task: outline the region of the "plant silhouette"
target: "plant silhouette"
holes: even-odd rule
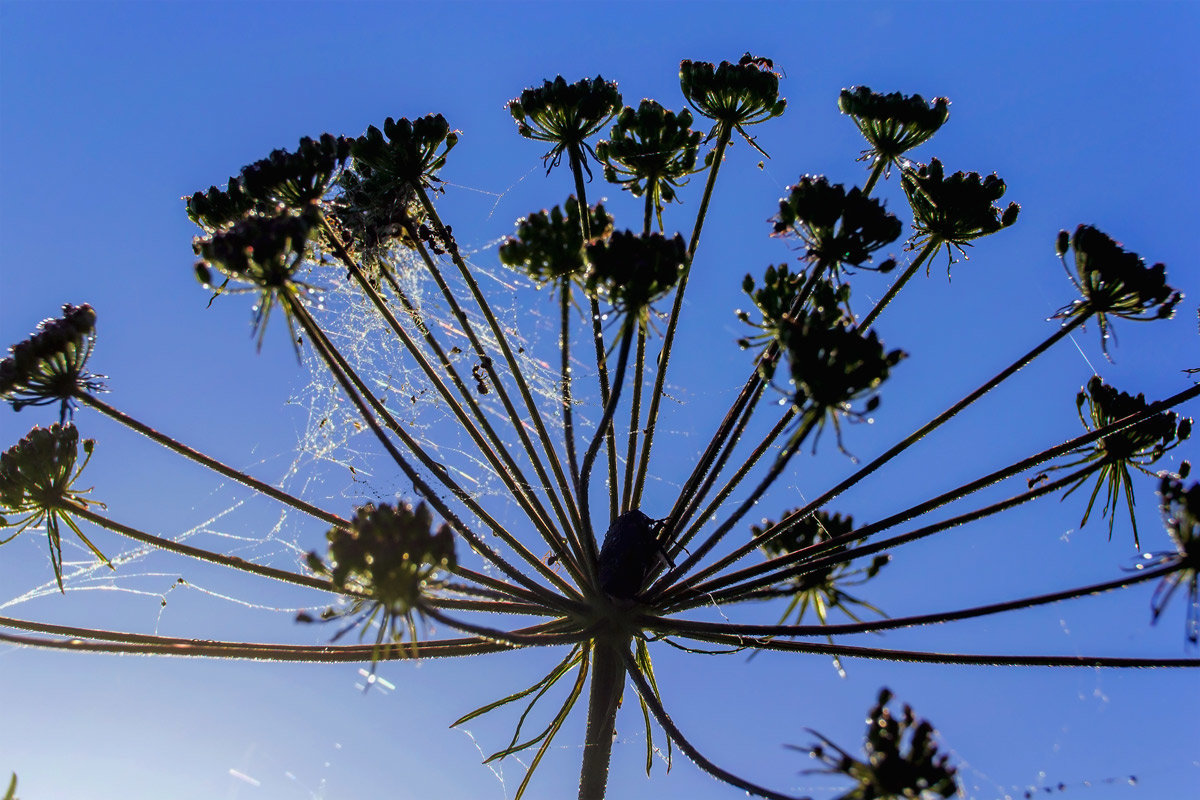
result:
[[[1190,438],[1191,421],[1178,410],[1200,393],[1186,378],[1177,394],[1153,402],[1092,380],[1076,400],[1084,432],[872,523],[857,525],[838,498],[1092,320],[1107,352],[1112,327],[1170,317],[1182,299],[1165,274],[1089,224],[1057,235],[1056,250],[1079,297],[1062,305],[1057,330],[974,391],[803,505],[752,518],[760,501],[807,450],[845,446],[846,426],[886,411],[887,381],[907,355],[883,341],[875,323],[914,275],[944,252],[949,265],[1019,220],[1002,179],[908,159],[949,121],[949,102],[859,88],[842,91],[838,107],[866,137],[867,178],[861,188],[806,174],[790,187],[764,231],[794,247],[799,264],[779,264],[741,282],[751,310],[740,312],[746,378],[724,417],[707,422],[711,437],[682,475],[672,505],[652,512],[642,504],[658,451],[671,444],[660,422],[688,288],[727,149],[740,141],[769,158],[757,132],[787,109],[773,61],[748,54],[735,63],[681,62],[684,109],[672,112],[652,100],[627,108],[613,81],[550,79],[508,103],[518,134],[543,144],[546,172],[569,172],[568,199],[522,219],[498,257],[522,281],[553,290],[559,311],[552,352],[535,355],[506,323],[435,204],[458,133],[442,115],[388,120],[355,139],[324,134],[247,166],[224,185],[193,194],[186,210],[201,231],[194,244],[196,277],[213,296],[251,293],[257,346],[281,315],[297,353],[314,353],[404,480],[392,501],[366,504],[344,516],[234,469],[104,402],[104,377],[88,372],[98,321],[90,306],[67,306],[0,362],[0,393],[13,407],[58,405],[59,422],[32,432],[0,456],[0,523],[8,538],[44,528],[58,587],[63,588],[61,537],[72,534],[103,560],[82,526],[98,526],[154,547],[325,594],[300,621],[334,621],[332,642],[308,645],[186,639],[0,618],[3,641],[68,650],[287,661],[354,662],[450,658],[545,646],[566,651],[549,674],[456,720],[520,708],[511,740],[487,760],[529,755],[520,798],[577,705],[587,709],[578,793],[581,800],[604,798],[617,715],[625,698],[637,698],[651,771],[656,737],[720,780],[757,797],[794,798],[720,766],[670,717],[670,690],[655,678],[651,646],[662,642],[696,652],[793,652],[834,660],[867,659],[990,667],[1196,667],[1197,658],[935,652],[837,643],[839,636],[945,623],[1023,609],[1157,581],[1152,620],[1179,594],[1190,604],[1185,637],[1195,643],[1200,489],[1186,486],[1187,464],[1160,480],[1172,551],[1150,554],[1112,580],[980,606],[888,618],[871,598],[871,582],[906,544],[1094,483],[1082,515],[1086,524],[1102,488],[1111,537],[1123,504],[1132,518],[1134,472],[1160,474],[1162,457]],[[193,546],[120,523],[76,484],[97,443],[81,438],[72,417],[79,408],[97,412],[198,463],[328,526],[327,547],[280,568]],[[870,714],[862,759],[814,730],[803,750],[849,785],[841,799],[951,797],[958,777],[927,721],[888,708],[892,693],[884,688]],[[331,338],[317,287],[343,279],[360,292],[470,447],[471,464],[502,488],[496,501],[412,423],[401,392],[374,376]],[[623,230],[587,193],[597,175],[645,202],[640,230]],[[936,520],[932,513],[1004,480],[1018,484],[1011,496]],[[769,604],[777,624],[702,619],[706,606],[747,614],[752,601]],[[910,206],[906,224],[871,193],[895,172]],[[691,228],[670,234],[664,223],[701,183]],[[864,304],[853,292],[862,278],[889,282],[877,302]],[[903,268],[887,247],[906,247]],[[532,364],[543,355],[552,377]]]

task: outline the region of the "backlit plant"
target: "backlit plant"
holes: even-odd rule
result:
[[[59,404],[60,424],[34,430],[0,458],[0,524],[15,536],[38,526],[48,532],[54,576],[62,587],[61,522],[103,560],[79,521],[173,552],[323,593],[309,608],[371,642],[292,645],[153,636],[3,618],[2,641],[72,650],[246,659],[369,663],[491,654],[535,646],[566,650],[549,674],[458,719],[458,723],[521,704],[513,736],[488,759],[530,755],[519,798],[587,693],[579,797],[604,798],[617,714],[626,695],[638,698],[651,770],[655,730],[702,769],[751,795],[792,798],[716,765],[669,716],[670,685],[655,676],[651,656],[662,641],[696,653],[772,650],[843,660],[860,658],[985,666],[1196,667],[1198,659],[937,652],[838,643],[838,636],[944,623],[1051,603],[1159,580],[1151,611],[1155,621],[1182,585],[1190,606],[1186,636],[1196,641],[1196,490],[1165,474],[1160,488],[1173,550],[1151,554],[1115,580],[987,605],[890,618],[871,596],[871,582],[905,544],[1095,481],[1084,519],[1104,486],[1111,531],[1120,499],[1133,506],[1133,480],[1188,437],[1191,421],[1174,410],[1200,393],[1193,384],[1154,404],[1091,380],[1077,402],[1086,432],[870,524],[855,523],[838,498],[1095,317],[1105,341],[1114,321],[1168,318],[1181,299],[1164,274],[1089,225],[1056,239],[1059,257],[1074,249],[1076,270],[1067,273],[1082,297],[1063,307],[1057,331],[987,382],[833,486],[818,485],[805,504],[766,519],[754,509],[828,427],[842,449],[847,424],[880,412],[893,370],[904,370],[902,350],[886,347],[874,323],[913,274],[942,248],[950,258],[1016,222],[1018,205],[999,206],[1005,182],[902,158],[947,122],[949,102],[850,89],[838,101],[868,140],[869,177],[861,189],[804,174],[760,231],[799,251],[796,265],[780,264],[741,282],[754,308],[735,313],[753,331],[737,342],[746,352],[745,381],[698,457],[670,481],[679,488],[666,508],[644,507],[662,406],[688,280],[698,262],[708,207],[735,133],[766,156],[747,129],[785,112],[774,63],[748,54],[736,63],[681,62],[682,99],[712,124],[703,142],[690,111],[671,112],[652,100],[624,110],[616,84],[601,77],[570,83],[560,76],[508,103],[520,135],[547,144],[547,172],[566,161],[574,194],[561,204],[528,213],[498,251],[513,280],[554,289],[560,311],[552,360],[544,341],[500,322],[492,298],[433,201],[458,134],[441,115],[387,121],[355,139],[322,135],[248,166],[225,185],[193,194],[186,211],[199,228],[194,271],[210,295],[250,292],[259,347],[273,308],[285,315],[293,347],[313,352],[402,479],[388,498],[341,515],[219,462],[109,405],[87,363],[94,345],[95,315],[88,306],[67,306],[0,362],[0,394],[15,408]],[[326,549],[275,567],[141,531],[99,512],[76,486],[78,435],[66,418],[81,405],[323,524]],[[926,721],[890,711],[884,689],[871,713],[862,758],[813,731],[812,758],[852,783],[842,800],[953,796],[959,780]],[[337,346],[317,285],[354,286],[412,365],[412,378],[468,441],[470,474],[410,422],[423,406]],[[870,193],[894,166],[911,210],[906,267],[874,303],[852,297],[862,270],[880,282],[896,261],[879,253],[902,236],[905,225]],[[587,203],[592,159],[608,181],[644,202],[641,231],[616,229],[604,206]],[[1043,466],[1046,471],[1006,499],[931,522],[930,512]],[[703,185],[690,231],[668,234],[665,223],[692,176]],[[572,356],[570,341],[582,331],[594,342],[584,357]],[[756,622],[749,600],[767,604],[766,621]],[[718,622],[703,617],[710,606],[726,609]],[[478,491],[479,473],[501,491]],[[701,270],[697,280],[725,280]]]

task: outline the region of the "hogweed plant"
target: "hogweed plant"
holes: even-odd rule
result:
[[[1186,637],[1197,641],[1197,486],[1163,470],[1163,456],[1188,439],[1192,422],[1177,410],[1200,393],[1186,376],[1178,393],[1154,403],[1091,379],[1077,400],[1083,433],[872,523],[857,523],[838,498],[1094,318],[1104,342],[1119,324],[1169,317],[1181,299],[1164,274],[1091,225],[1057,235],[1056,249],[1079,296],[1061,307],[1056,331],[967,396],[831,486],[817,484],[805,504],[765,517],[755,509],[765,493],[817,447],[846,449],[847,425],[878,413],[891,371],[904,369],[905,352],[885,345],[874,323],[919,268],[944,251],[949,264],[1018,220],[1002,179],[908,159],[948,121],[949,101],[853,89],[842,92],[838,106],[866,137],[868,176],[860,188],[805,174],[790,188],[762,233],[782,239],[799,258],[745,278],[745,383],[686,472],[670,478],[678,489],[669,507],[645,507],[646,486],[669,436],[660,418],[687,289],[727,148],[740,139],[768,157],[755,128],[786,110],[772,61],[747,55],[736,63],[681,62],[684,110],[670,111],[651,99],[625,108],[615,82],[550,80],[508,103],[519,134],[544,144],[547,173],[565,165],[572,193],[563,203],[529,213],[499,250],[499,260],[522,280],[554,292],[559,311],[551,348],[504,323],[437,206],[442,170],[459,136],[441,115],[387,121],[355,139],[324,134],[245,167],[238,176],[189,198],[186,211],[197,226],[195,275],[211,297],[251,293],[258,348],[270,321],[282,317],[296,352],[319,359],[355,415],[404,478],[390,499],[337,513],[228,466],[106,403],[104,377],[89,371],[98,318],[90,307],[68,305],[0,362],[0,393],[13,407],[58,406],[58,423],[36,428],[0,457],[0,503],[8,538],[45,532],[57,585],[63,589],[61,537],[73,535],[104,561],[86,529],[102,528],[148,545],[324,594],[299,620],[332,622],[330,641],[309,645],[187,639],[0,618],[6,642],[73,651],[286,661],[379,663],[556,647],[563,655],[550,672],[457,720],[521,708],[512,738],[488,760],[524,753],[529,765],[515,797],[524,795],[550,746],[564,738],[575,706],[587,707],[578,797],[604,798],[618,708],[636,697],[651,770],[657,741],[733,787],[767,798],[793,797],[724,769],[672,720],[670,687],[655,675],[651,655],[662,642],[696,653],[795,652],[825,658],[959,664],[970,670],[1022,665],[1070,668],[1197,667],[1200,659],[937,652],[838,643],[849,634],[944,624],[1158,582],[1150,615],[1155,622],[1178,594],[1188,604]],[[1107,582],[932,614],[887,616],[872,597],[871,582],[905,544],[1090,484],[1085,523],[1103,489],[1110,536],[1125,504],[1132,518],[1135,472],[1158,474],[1172,550],[1152,553]],[[113,518],[79,484],[94,442],[81,438],[73,418],[80,408],[102,415],[327,527],[327,546],[281,568],[135,529]],[[959,791],[956,768],[939,749],[933,727],[907,707],[895,714],[886,688],[870,715],[862,754],[811,729],[805,750],[822,771],[847,780],[841,799],[951,797]],[[320,288],[353,286],[412,368],[404,385],[393,385],[336,342]],[[640,230],[620,230],[603,206],[588,204],[596,174],[645,203]],[[460,464],[415,424],[440,408],[468,444]],[[1014,478],[1012,495],[940,520],[933,511]],[[871,192],[895,171],[910,206],[909,228]],[[698,203],[686,236],[666,226],[698,183]],[[891,282],[876,303],[855,302],[853,288],[865,279]],[[768,622],[731,618],[758,606],[769,603]],[[893,245],[912,252],[895,277]],[[480,492],[477,475],[489,474],[501,492]],[[713,606],[724,610],[720,622],[701,618]]]

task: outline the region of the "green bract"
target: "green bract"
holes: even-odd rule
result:
[[[1193,645],[1200,642],[1200,482],[1194,482],[1185,490],[1181,479],[1187,476],[1189,464],[1183,461],[1179,476],[1164,474],[1160,481],[1159,495],[1168,533],[1177,551],[1147,558],[1178,564],[1178,570],[1165,577],[1156,588],[1152,600],[1152,620],[1156,622],[1177,589],[1186,585],[1187,606],[1185,628],[1186,637]]]
[[[948,755],[939,754],[932,725],[926,720],[917,721],[910,706],[905,705],[902,717],[897,720],[886,707],[893,694],[885,688],[880,691],[877,703],[868,716],[864,760],[856,759],[821,734],[809,729],[823,743],[811,747],[810,754],[828,768],[813,771],[828,774],[842,774],[858,784],[835,800],[900,800],[906,798],[917,799],[932,796],[949,798],[959,793],[956,768],[948,765]]]
[[[646,195],[656,211],[661,231],[663,206],[676,199],[676,189],[686,183],[685,178],[694,170],[701,132],[690,130],[692,115],[686,109],[676,114],[652,100],[644,99],[636,110],[630,107],[624,108],[610,132],[610,139],[597,144],[597,156],[605,165],[604,176],[610,182],[619,183],[635,197]]]
[[[965,255],[963,248],[972,241],[1012,225],[1018,217],[1019,205],[1011,202],[1002,212],[995,204],[1005,193],[1005,183],[994,174],[982,178],[978,173],[959,172],[944,177],[942,163],[935,157],[929,164],[903,170],[902,184],[914,214],[912,247],[931,245],[935,250],[944,245],[949,259],[953,264],[952,247]]]
[[[899,158],[903,153],[929,140],[947,120],[949,115],[949,99],[942,97],[934,98],[931,105],[919,94],[905,96],[900,93],[878,94],[863,85],[841,91],[838,103],[840,110],[851,117],[871,147],[864,152],[863,159],[871,160],[881,159],[891,164],[899,164]]]
[[[81,443],[86,458],[76,467],[80,440],[74,424],[52,424],[49,428],[35,427],[19,442],[0,455],[0,528],[16,528],[15,532],[0,540],[0,544],[5,544],[30,527],[45,526],[53,569],[59,589],[63,592],[62,571],[61,526],[64,522],[100,561],[110,565],[108,560],[80,529],[70,514],[72,504],[86,507],[89,503],[83,498],[91,489],[75,489],[74,484],[90,459],[95,441],[88,438]]]
[[[1056,250],[1070,279],[1083,297],[1060,310],[1056,316],[1062,318],[1095,313],[1102,335],[1102,346],[1107,355],[1108,315],[1131,320],[1165,319],[1171,317],[1175,307],[1182,299],[1182,294],[1167,284],[1165,278],[1165,265],[1158,263],[1149,268],[1136,253],[1126,251],[1109,236],[1089,225],[1079,225],[1069,242],[1074,251],[1075,274],[1066,265],[1067,237],[1065,230],[1057,235]]]
[[[603,296],[617,311],[642,324],[647,322],[649,305],[667,294],[676,285],[688,260],[686,246],[680,234],[668,239],[657,232],[645,237],[626,231],[612,233],[608,239],[590,242],[586,249],[589,269],[585,277],[585,289],[589,294]]]
[[[537,212],[518,220],[515,237],[509,239],[499,247],[499,260],[505,265],[521,271],[540,284],[570,280],[582,281],[586,265],[584,258],[584,244],[578,202],[572,194],[562,206]],[[594,239],[606,238],[611,231],[613,220],[602,205],[596,204],[590,210],[590,230]]]
[[[820,623],[827,624],[829,610],[837,608],[850,618],[857,621],[855,606],[883,615],[874,605],[845,591],[846,587],[862,585],[875,576],[890,560],[890,555],[876,555],[866,567],[852,569],[848,561],[809,570],[761,592],[761,598],[789,597],[789,603],[781,618],[782,623],[796,611],[794,622],[800,624],[811,606]],[[794,553],[849,533],[854,529],[853,517],[816,511],[760,546],[768,559]],[[844,542],[824,551],[821,555],[835,555],[845,552],[849,546],[866,540]],[[757,538],[775,524],[765,518],[760,525],[751,526],[752,537]],[[783,513],[782,517],[789,517],[800,509],[792,509]]]
[[[707,138],[719,136],[723,127],[726,136],[734,130],[742,134],[748,143],[765,156],[767,155],[744,130],[744,126],[758,123],[781,115],[786,107],[786,100],[779,97],[779,75],[773,71],[773,64],[769,59],[757,58],[746,52],[736,65],[726,61],[715,67],[712,63],[683,60],[680,65],[680,80],[683,93],[689,104],[702,115],[716,121]]]
[[[509,102],[508,109],[518,125],[518,132],[524,137],[553,144],[543,158],[548,170],[560,164],[563,151],[567,152],[569,158],[587,168],[584,152],[595,154],[585,140],[596,134],[621,108],[621,97],[615,82],[608,82],[598,75],[593,80],[584,79],[568,85],[561,75],[552,81],[546,80],[542,87],[525,89],[518,98]]]
[[[899,238],[902,228],[900,221],[885,210],[882,201],[866,197],[856,186],[847,192],[842,184],[831,185],[824,176],[803,176],[797,184],[789,188],[789,196],[779,202],[780,210],[774,225],[774,235],[796,235],[806,246],[805,259],[817,266],[836,268],[841,265],[861,267],[871,259],[873,253]],[[879,266],[879,271],[887,272],[896,263],[889,259]]]
[[[1148,475],[1154,474],[1148,468],[1190,436],[1192,420],[1170,411],[1161,411],[1140,422],[1108,435],[1075,451],[1076,460],[1052,468],[1056,470],[1094,463],[1098,465],[1096,481],[1080,525],[1085,525],[1101,488],[1108,487],[1103,514],[1109,518],[1109,535],[1111,539],[1116,509],[1123,495],[1128,508],[1135,544],[1140,546],[1134,509],[1134,497],[1130,468]],[[1149,405],[1142,394],[1133,396],[1105,384],[1099,376],[1092,376],[1085,390],[1078,392],[1076,403],[1081,422],[1088,431],[1096,430],[1144,411]],[[1067,490],[1068,495],[1085,482],[1090,475],[1084,475]]]
[[[443,523],[435,533],[432,529],[432,514],[423,502],[415,508],[405,503],[397,506],[368,504],[357,509],[348,529],[332,528],[328,533],[328,558],[325,562],[315,553],[309,553],[308,564],[316,573],[328,576],[333,586],[351,599],[347,610],[329,609],[322,615],[326,618],[355,616],[354,624],[366,627],[373,621],[378,623],[377,645],[387,638],[398,642],[406,632],[412,641],[416,640],[414,613],[421,612],[424,592],[436,587],[438,573],[450,573],[456,566],[454,539],[450,527]]]
[[[10,403],[16,412],[27,406],[36,406],[60,403],[60,422],[64,422],[72,410],[72,400],[77,392],[95,392],[103,389],[100,376],[85,371],[86,363],[94,348],[96,314],[89,304],[77,306],[67,304],[62,306],[63,317],[56,319],[47,319],[38,324],[37,331],[29,338],[11,347],[9,356],[0,361],[0,398]]]

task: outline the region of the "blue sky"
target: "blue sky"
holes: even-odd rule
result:
[[[1052,332],[1048,317],[1075,296],[1051,248],[1057,230],[1091,222],[1154,262],[1189,296],[1173,322],[1118,325],[1113,364],[1105,361],[1092,325],[860,490],[840,509],[871,520],[1077,433],[1073,395],[1095,369],[1118,387],[1157,399],[1189,385],[1180,368],[1197,366],[1194,152],[1197,7],[1187,3],[300,3],[0,3],[0,7],[0,344],[16,343],[64,302],[92,302],[100,317],[94,369],[109,376],[112,404],[264,479],[284,479],[318,402],[276,323],[256,355],[247,297],[209,298],[192,277],[191,227],[179,198],[234,175],[242,165],[322,131],[354,136],[387,117],[441,112],[463,135],[447,166],[442,212],[481,270],[496,273],[495,244],[521,215],[562,202],[571,189],[565,172],[543,173],[540,145],[519,138],[504,103],[554,75],[616,79],[628,105],[647,95],[677,109],[679,59],[731,60],[750,50],[783,68],[787,114],[754,130],[770,161],[738,144],[726,159],[693,277],[672,380],[671,432],[648,504],[666,504],[680,465],[695,454],[749,368],[737,346],[741,275],[796,256],[766,232],[778,198],[803,173],[862,183],[861,138],[835,105],[839,89],[853,85],[951,98],[951,121],[917,157],[939,156],[951,170],[997,171],[1023,209],[1017,226],[979,244],[947,281],[940,262],[879,319],[883,340],[912,354],[884,388],[875,426],[849,429],[848,449],[870,458]],[[507,763],[502,781],[478,761],[507,742],[512,717],[472,726],[473,738],[445,727],[462,713],[536,681],[561,654],[521,653],[379,668],[382,685],[363,695],[355,667],[81,657],[0,648],[0,769],[20,772],[23,797],[325,799],[365,796],[476,798],[511,797],[522,769]],[[969,797],[993,798],[1061,784],[1083,800],[1176,796],[1200,785],[1194,742],[1199,699],[1191,673],[1016,670],[852,663],[844,680],[821,658],[702,656],[654,650],[665,702],[683,729],[717,763],[781,790],[829,797],[838,783],[782,744],[810,744],[809,726],[850,749],[862,740],[862,718],[882,684],[934,722],[960,765]],[[1083,499],[1073,495],[907,549],[880,577],[879,602],[893,615],[956,607],[1112,578],[1134,555],[1126,523],[1108,540],[1102,519],[1078,531]],[[297,596],[165,557],[154,557],[0,610],[0,614],[186,636],[318,641],[327,634],[291,623]],[[85,411],[76,422],[100,443],[85,480],[114,518],[172,536],[202,525],[201,541],[270,559],[318,546],[324,531],[243,494]],[[1148,587],[1020,615],[887,639],[898,646],[1008,652],[1184,656],[1181,606],[1151,629]],[[642,775],[642,725],[631,699],[619,720],[610,796],[726,798],[736,795],[679,759],[670,774]],[[363,439],[351,441],[361,476],[329,462],[300,470],[315,500],[346,514],[355,499],[404,490]],[[851,468],[827,439],[763,503],[771,511],[793,506]],[[50,578],[43,542],[28,534],[0,549],[0,606]],[[581,717],[542,767],[530,797],[570,796],[577,777]],[[522,294],[498,300],[532,337],[555,313],[548,297]],[[1137,506],[1147,550],[1166,547],[1148,478]],[[0,443],[7,448],[49,412],[0,413]],[[597,180],[588,190],[607,197],[621,227],[638,227],[638,206]],[[694,181],[666,222],[688,232],[701,186]],[[885,283],[869,272],[855,277],[855,296],[878,297]],[[880,193],[898,214],[906,207],[893,179]],[[737,619],[772,622],[776,610],[742,608]],[[115,554],[128,546],[104,533],[96,542]]]

